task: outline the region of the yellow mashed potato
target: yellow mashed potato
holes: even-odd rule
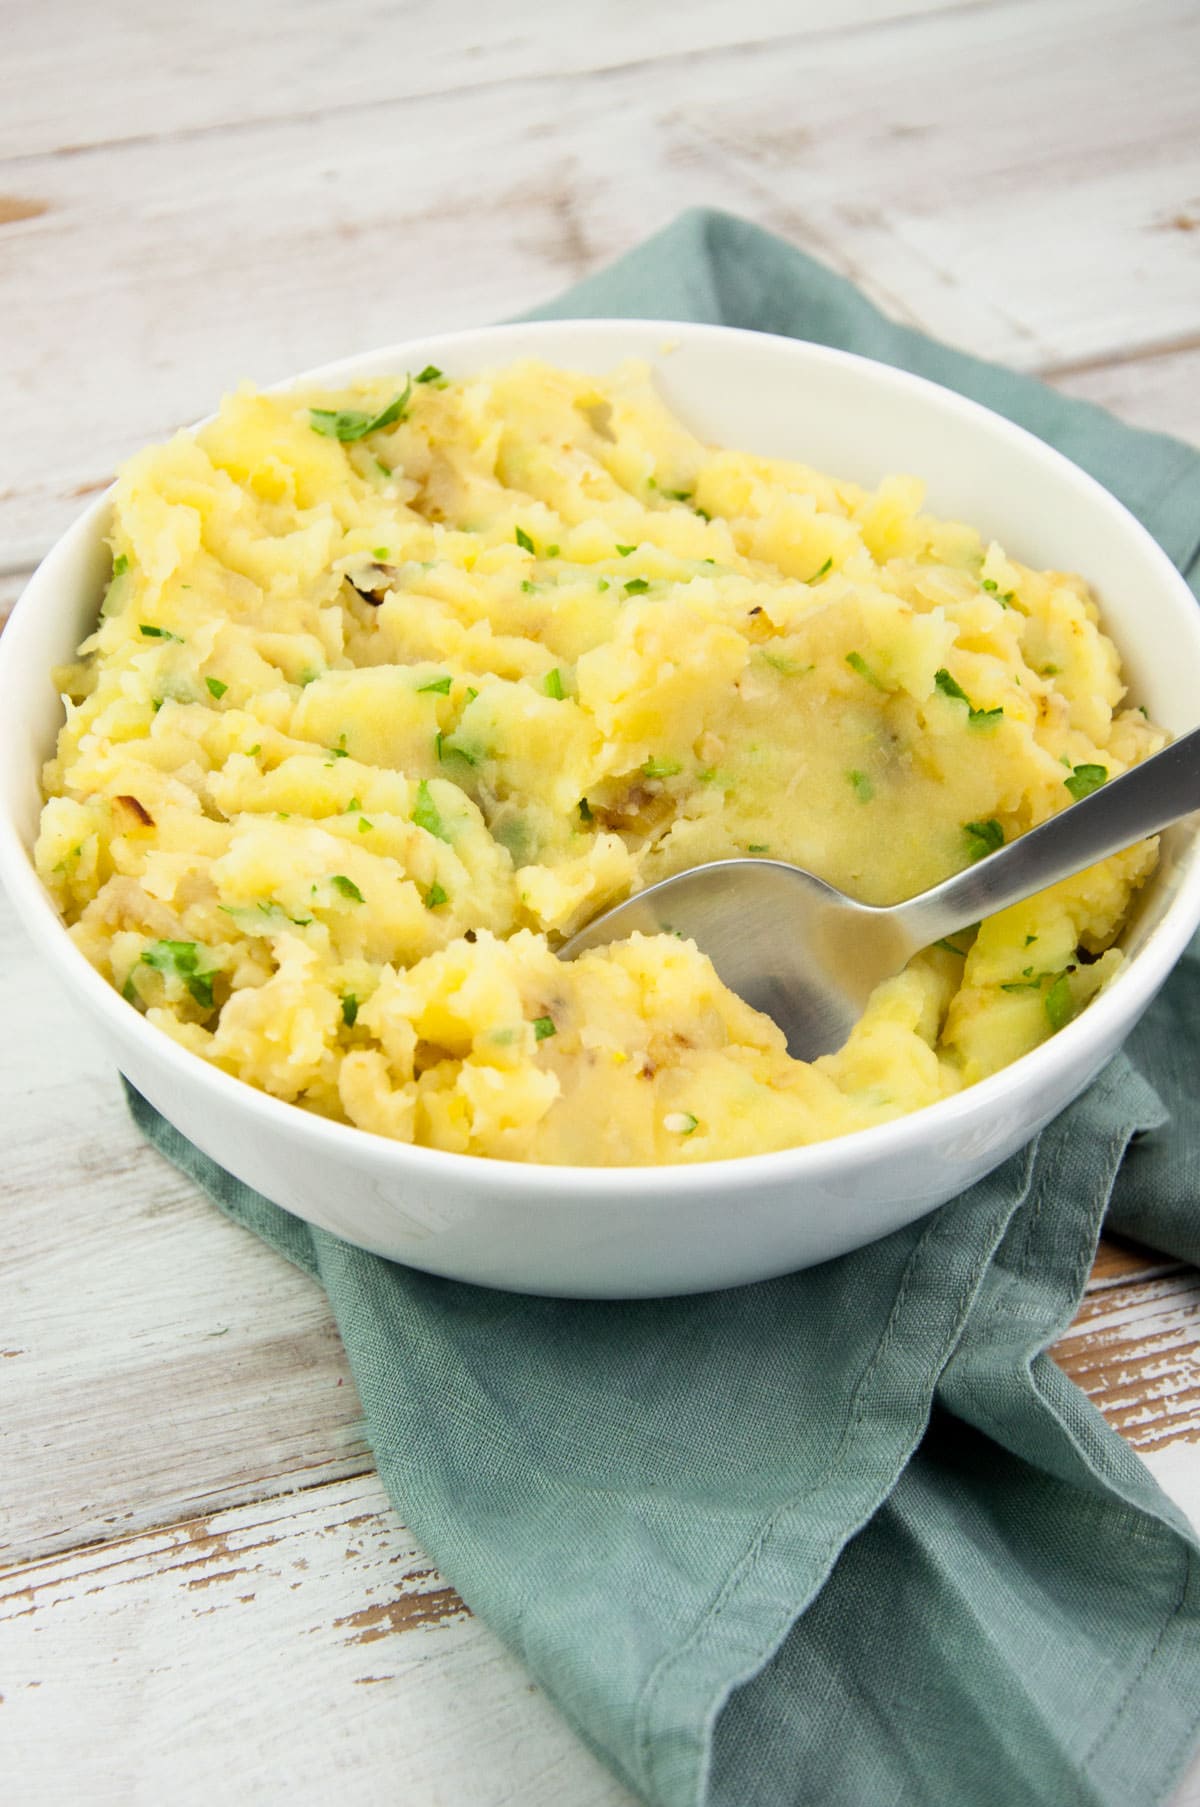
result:
[[[1110,945],[1155,856],[1148,842],[922,955],[877,991],[845,1049],[810,1065],[789,1059],[777,1027],[728,992],[694,944],[641,936],[563,964],[553,950],[607,904],[694,863],[756,851],[806,866],[862,900],[892,902],[930,886],[1157,749],[1166,737],[1123,700],[1118,658],[1080,577],[1026,569],[964,525],[928,517],[916,479],[893,476],[873,492],[799,465],[703,445],[665,408],[640,364],[601,379],[527,363],[460,382],[431,371],[338,395],[237,393],[210,425],[132,459],[116,487],[112,577],[99,624],[61,679],[68,716],[46,778],[37,865],[86,957],[158,1028],[215,1065],[283,1099],[393,1138],[497,1158],[594,1164],[697,1161],[808,1143],[897,1117],[968,1085],[1034,1047],[1084,1006],[1121,958]]]

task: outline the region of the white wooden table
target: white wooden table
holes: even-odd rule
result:
[[[205,8],[47,0],[6,14],[0,81],[0,605],[122,455],[200,414],[239,377],[265,382],[359,347],[517,313],[617,255],[690,204],[719,204],[780,232],[851,276],[897,316],[1154,426],[1200,441],[1200,6],[1193,0],[860,0],[838,7],[786,0],[485,6],[211,0]],[[415,1547],[374,1476],[344,1355],[318,1289],[216,1213],[132,1131],[109,1066],[2,908],[0,1099],[5,1140],[0,1194],[0,1791],[13,1802],[370,1804],[611,1807],[630,1801]],[[1200,1282],[1179,1265],[1107,1248],[1059,1357],[1185,1507],[1200,1517]]]

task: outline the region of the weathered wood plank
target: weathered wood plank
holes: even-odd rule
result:
[[[1166,1277],[1129,1281],[1093,1293],[1086,1297],[1073,1325],[1053,1350],[1055,1360],[1101,1409],[1110,1423],[1143,1454],[1177,1443],[1200,1444],[1200,1274],[1187,1268]],[[1194,1451],[1198,1506],[1200,1502],[1200,1449]]]
[[[212,0],[202,12],[117,4],[106,11],[103,65],[100,69],[86,0],[51,0],[42,7],[13,14],[5,30],[6,106],[0,118],[0,159],[79,150],[100,144],[204,132],[474,89],[513,80],[554,80],[638,64],[666,62],[780,40],[782,51],[809,37],[865,29],[896,19],[958,9],[964,0],[856,0],[851,13],[810,0],[746,0],[734,10],[723,0],[691,0],[685,13],[626,1],[549,9],[536,0],[512,0],[502,9],[481,8],[472,0],[440,0],[438,7],[361,0],[333,32],[322,0],[261,0],[251,9],[235,0]]]
[[[1200,344],[1156,355],[1106,361],[1051,373],[1049,379],[1061,391],[1104,406],[1132,424],[1166,432],[1200,446]],[[1193,218],[1186,214],[1180,217],[1193,222],[1185,230],[1195,233],[1197,261],[1200,265],[1200,207]],[[1178,220],[1173,229],[1182,230]],[[1196,280],[1200,287],[1200,268]]]
[[[211,1802],[320,1804],[346,1798],[363,1807],[467,1802],[484,1807],[521,1800],[528,1807],[632,1807],[631,1797],[593,1759],[517,1662],[461,1605],[390,1511],[377,1478],[370,1476],[198,1519],[169,1529],[28,1565],[0,1578],[0,1638],[5,1654],[0,1706],[0,1759],[7,1796],[15,1801],[83,1801],[127,1807]]]
[[[1196,212],[1200,159],[1191,68],[1200,60],[1200,12],[1186,0],[1131,9],[1121,0],[1048,0],[1036,9],[984,4],[785,43],[736,44],[672,63],[669,83],[654,62],[380,102],[187,137],[132,140],[4,166],[12,197],[0,266],[0,381],[8,406],[0,462],[0,566],[36,556],[121,456],[204,411],[241,376],[264,382],[333,356],[421,331],[510,315],[594,269],[691,204],[723,205],[773,227],[849,274],[892,311],[956,342],[1029,368],[1180,339],[1200,331],[1195,234],[1176,225]],[[1144,107],[1111,105],[1113,69],[1122,70],[1122,93],[1153,94],[1152,130]]]

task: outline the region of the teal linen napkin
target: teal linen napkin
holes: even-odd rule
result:
[[[1200,1006],[1200,955],[1194,947],[1130,1045],[1086,1095],[1000,1170],[920,1223],[818,1269],[729,1292],[659,1302],[567,1302],[493,1292],[399,1268],[299,1222],[218,1169],[131,1091],[131,1109],[146,1134],[226,1210],[325,1286],[355,1374],[378,1467],[399,1512],[469,1605],[517,1652],[578,1731],[638,1795],[662,1807],[1151,1807],[1181,1772],[1200,1722],[1200,1567],[1195,1537],[1136,1457],[1043,1353],[1075,1313],[1105,1210],[1146,1242],[1200,1257],[1200,1109],[1193,1098]],[[1186,571],[1200,557],[1200,454],[897,327],[830,271],[741,220],[695,212],[542,312],[713,320],[819,340],[911,368],[976,397],[1059,445],[1121,496]]]

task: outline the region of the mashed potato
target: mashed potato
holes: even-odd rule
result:
[[[1087,1002],[1121,958],[1110,945],[1154,859],[1153,843],[1134,848],[926,953],[877,991],[846,1048],[809,1066],[789,1058],[777,1027],[728,992],[696,946],[667,936],[631,940],[562,964],[553,949],[606,905],[696,862],[759,851],[804,865],[864,901],[892,902],[930,886],[1156,750],[1166,737],[1122,701],[1119,661],[1080,577],[1026,569],[964,525],[927,517],[915,478],[894,476],[872,492],[799,465],[702,445],[663,405],[642,365],[600,379],[528,363],[458,383],[433,370],[339,395],[237,393],[209,426],[132,459],[117,484],[111,579],[99,624],[62,678],[68,717],[46,777],[37,865],[86,957],[158,1028],[209,1061],[278,1097],[401,1141],[539,1162],[650,1163],[722,1158],[833,1137],[917,1109],[994,1071],[1048,1037]]]

